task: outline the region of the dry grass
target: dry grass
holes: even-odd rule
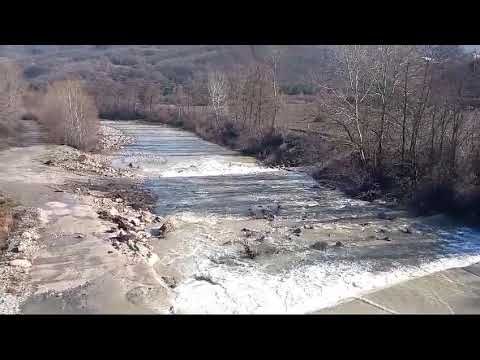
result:
[[[13,201],[0,193],[0,249],[4,249],[3,248],[10,232],[12,230],[14,221],[13,220],[12,209],[15,205]]]

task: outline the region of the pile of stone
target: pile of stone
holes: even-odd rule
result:
[[[97,213],[100,218],[111,223],[111,228],[107,230],[112,246],[123,253],[129,255],[133,254],[135,258],[140,258],[151,264],[155,263],[158,259],[157,255],[152,251],[151,238],[163,238],[169,232],[174,230],[175,226],[172,219],[164,219],[154,214],[146,209],[136,209],[131,206],[126,204],[122,198],[118,197],[113,199],[103,198],[93,200],[99,209]]]
[[[57,166],[80,175],[98,175],[106,177],[135,177],[135,172],[131,169],[118,169],[114,168],[110,165],[111,159],[107,156],[99,154],[85,153],[67,146],[63,146],[56,150],[51,159],[44,161],[44,164],[50,166]]]
[[[253,230],[246,228],[242,229],[242,236],[241,243],[245,254],[248,258],[253,259],[261,255],[270,255],[278,253],[279,249],[275,245],[269,231],[263,232]]]
[[[12,294],[16,296],[25,295],[27,291],[27,282],[25,281],[32,265],[32,262],[41,246],[40,241],[40,232],[48,220],[42,209],[18,206],[12,209],[14,225],[10,232],[0,256],[0,293]]]
[[[266,219],[271,221],[275,219],[275,216],[277,216],[279,212],[281,207],[279,203],[275,203],[272,205],[257,205],[253,206],[248,209],[249,215],[250,216],[256,219]]]
[[[117,150],[124,146],[129,144],[133,142],[134,138],[130,136],[124,135],[121,131],[114,128],[103,125],[100,125],[98,133],[98,143],[96,149],[98,151],[103,151],[101,152]]]
[[[9,235],[6,245],[6,250],[3,255],[3,261],[7,260],[10,265],[27,268],[31,266],[31,261],[34,257],[40,246],[38,242],[40,238],[39,230],[44,226],[48,219],[43,210],[36,208],[19,206],[14,209],[13,214],[15,225],[14,229]]]

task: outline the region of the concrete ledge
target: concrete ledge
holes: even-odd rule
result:
[[[341,304],[314,312],[318,314],[421,314],[480,314],[480,263],[464,268],[451,269],[408,281],[391,287],[374,292],[357,299],[353,299]]]

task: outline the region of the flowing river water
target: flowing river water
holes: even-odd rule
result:
[[[159,196],[156,211],[159,215],[173,218],[177,228],[164,239],[156,239],[153,245],[160,260],[154,267],[160,275],[166,271],[176,274],[177,285],[174,289],[173,312],[178,313],[307,313],[332,305],[346,298],[359,295],[405,280],[448,268],[468,265],[480,261],[480,231],[450,222],[446,217],[413,218],[404,212],[379,204],[350,199],[338,191],[319,186],[311,177],[302,172],[269,168],[257,163],[254,159],[203,140],[191,133],[162,125],[133,122],[106,122],[137,139],[134,143],[124,148],[114,162],[114,166],[121,167],[133,164],[146,179],[145,185]],[[274,208],[279,206],[279,211],[273,220],[252,217],[249,209]],[[241,229],[247,229],[254,233],[249,239],[257,255],[251,258],[243,244],[247,233]]]

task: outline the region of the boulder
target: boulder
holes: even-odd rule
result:
[[[377,216],[379,219],[388,220],[394,220],[395,218],[392,214],[388,214],[385,212],[381,212],[377,214]]]
[[[266,242],[261,244],[256,247],[255,251],[257,255],[270,255],[278,253],[279,249],[274,245],[272,243]]]
[[[32,265],[30,261],[25,259],[16,259],[9,262],[9,265],[17,267],[28,268],[30,268]]]
[[[141,222],[138,218],[133,217],[130,217],[126,219],[133,225],[136,226],[140,226]]]
[[[141,243],[137,242],[136,245],[135,243],[136,249],[141,256],[145,257],[149,257],[149,256],[151,253],[148,247]]]
[[[378,234],[374,237],[378,240],[381,240],[390,241],[390,239],[387,235],[380,233]]]
[[[154,219],[154,215],[147,211],[143,211],[141,215],[141,220],[146,223],[152,223]]]
[[[127,219],[120,217],[121,216],[117,216],[113,218],[112,221],[118,225],[118,228],[126,231],[131,230],[135,230],[134,225]]]
[[[157,254],[153,253],[154,252],[149,252],[149,254],[147,256],[147,264],[150,266],[152,266],[160,260]]]
[[[244,236],[248,238],[255,236],[256,236],[260,233],[257,231],[251,230],[247,228],[244,228],[241,230]]]
[[[316,241],[311,247],[311,248],[316,250],[325,251],[328,247],[328,243],[325,241]]]
[[[112,217],[118,216],[119,214],[118,210],[115,208],[113,207],[108,210],[108,215],[110,215]]]
[[[275,216],[279,213],[281,207],[280,204],[276,203],[272,205],[256,205],[248,209],[249,215],[257,219],[264,219],[273,220]]]
[[[135,242],[131,239],[130,238],[127,242],[128,247],[132,250],[134,251],[138,251],[138,248]]]
[[[134,233],[128,233],[122,229],[118,231],[118,232],[114,238],[114,239],[119,241],[122,242],[127,242],[132,239],[136,237]]]
[[[177,286],[177,283],[174,277],[170,276],[161,276],[162,279],[168,287],[173,289],[174,288]]]
[[[164,237],[167,233],[173,231],[175,228],[175,224],[173,220],[174,219],[166,219],[160,227],[155,229],[151,229],[151,234],[154,236],[160,237]]]
[[[298,228],[293,229],[293,234],[297,235],[295,236],[300,236],[300,235],[302,231],[300,227],[296,227]]]

